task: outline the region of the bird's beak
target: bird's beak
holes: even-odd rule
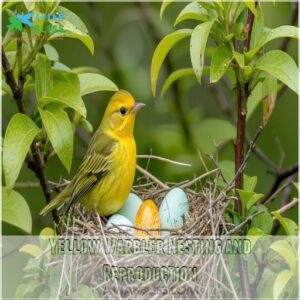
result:
[[[140,111],[145,105],[144,103],[135,103],[134,107],[131,109],[131,113],[136,113]]]

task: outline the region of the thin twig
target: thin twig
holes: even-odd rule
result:
[[[262,199],[261,203],[264,204],[269,203],[271,197],[271,200],[274,199],[274,194],[276,193],[277,195],[277,192],[276,192],[282,181],[297,173],[298,173],[299,167],[298,163],[288,169],[281,172],[277,174],[274,182],[271,188],[264,198]]]
[[[237,232],[245,226],[243,225],[245,225],[255,217],[263,213],[264,211],[265,213],[265,210],[261,210],[246,218],[243,222],[239,224],[234,228],[228,232],[228,235],[231,235]]]
[[[15,188],[38,188],[40,187],[40,183],[38,182],[18,182],[15,184]]]
[[[265,206],[266,205],[276,198],[279,194],[289,186],[293,183],[290,181],[288,182],[287,182],[284,184],[279,188],[264,202],[261,201],[261,204],[262,202]]]
[[[294,198],[291,202],[285,205],[276,211],[277,212],[281,214],[287,211],[296,205],[298,205],[299,201],[299,199],[298,198]],[[275,220],[275,217],[273,217],[273,220]]]
[[[138,165],[136,165],[136,169],[146,177],[150,179],[156,183],[161,187],[164,189],[169,189],[170,187],[166,184],[162,182],[157,178],[146,170]]]
[[[220,169],[214,169],[212,170],[207,172],[203,174],[188,182],[181,185],[180,184],[181,189],[182,187],[183,189],[188,187],[199,181],[199,180],[211,175],[217,172]]]
[[[154,155],[137,155],[137,158],[144,159],[154,159],[162,161],[176,165],[188,167],[190,167],[193,165],[186,163],[180,162],[169,159]]]

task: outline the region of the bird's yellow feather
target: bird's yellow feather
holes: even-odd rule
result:
[[[91,140],[86,154],[76,174],[68,186],[47,205],[40,213],[44,215],[56,207],[66,204],[67,209],[76,202],[80,202],[89,209],[96,208],[100,215],[109,215],[114,213],[122,207],[131,189],[134,180],[136,163],[136,146],[133,132],[136,113],[144,106],[140,103],[135,103],[134,98],[127,91],[121,90],[113,95],[107,107],[101,123]]]

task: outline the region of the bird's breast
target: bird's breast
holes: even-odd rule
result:
[[[111,170],[104,178],[91,192],[88,202],[93,204],[97,203],[97,209],[100,215],[111,215],[120,209],[124,204],[130,192],[134,180],[136,164],[136,147],[134,139],[127,138],[119,141],[109,160],[111,165]]]

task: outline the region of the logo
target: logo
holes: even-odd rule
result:
[[[31,12],[26,14],[17,14],[14,16],[9,17],[9,23],[7,26],[8,30],[14,30],[22,32],[25,26],[32,28],[36,34],[43,33],[48,33],[52,34],[58,32],[64,32],[64,27],[61,23],[64,19],[63,13],[59,13],[57,12],[52,14],[34,13]],[[49,21],[48,22],[47,26],[44,26],[45,21]]]

